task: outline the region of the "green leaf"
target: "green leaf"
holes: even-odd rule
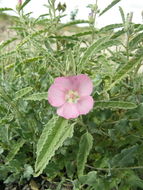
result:
[[[36,93],[29,96],[23,99],[26,100],[39,101],[43,100],[47,100],[48,95],[47,92],[42,92],[44,93]]]
[[[120,25],[120,23],[118,24],[111,24],[101,28],[100,31],[102,32],[112,30],[114,29],[123,27],[123,26],[122,22]]]
[[[94,32],[90,30],[89,31],[81,32],[77,33],[72,35],[72,37],[79,37],[87,35],[90,35]],[[96,33],[96,32],[95,31],[95,33]]]
[[[14,63],[8,65],[4,68],[6,69],[13,68],[11,67],[18,66],[24,64],[30,63],[36,61],[40,60],[44,57],[42,56],[39,56],[37,57],[28,58],[28,59],[22,61],[22,62],[16,64]]]
[[[19,151],[22,146],[24,145],[25,141],[24,139],[21,139],[19,140],[12,145],[11,148],[10,152],[9,153],[6,158],[6,163],[9,163],[16,155]]]
[[[120,153],[116,155],[111,159],[110,163],[112,167],[122,167],[129,166],[129,165],[134,163],[134,160],[138,149],[138,145],[135,145],[133,146],[122,150],[121,153]]]
[[[49,32],[48,31],[47,27],[46,29],[40,30],[37,31],[25,37],[16,47],[17,50],[23,46],[24,44],[28,42],[35,37],[42,34],[43,33]]]
[[[29,180],[31,176],[32,176],[34,172],[32,166],[27,164],[24,165],[24,170],[23,177]]]
[[[79,146],[79,148],[77,156],[77,169],[78,177],[83,175],[84,170],[86,162],[87,162],[87,158],[89,154],[93,144],[93,138],[91,134],[87,132],[88,133],[83,134],[80,141]]]
[[[100,51],[112,46],[115,46],[120,44],[122,43],[118,40],[114,39],[110,39],[106,37],[103,37],[99,39],[95,42],[89,47],[87,49],[84,53],[84,54],[81,59],[79,63],[80,70],[81,70],[83,66],[83,69],[85,65],[90,57],[94,52],[94,54],[99,52]]]
[[[76,21],[72,21],[68,23],[64,24],[57,28],[60,29],[74,25],[78,24],[89,23],[89,21],[87,20],[74,20]]]
[[[142,60],[143,59],[143,55],[141,53],[140,55],[132,59],[127,63],[122,66],[119,70],[119,71],[116,72],[112,79],[113,82],[107,87],[106,91],[110,90],[115,84],[120,82],[124,77],[126,77],[129,72],[133,70],[135,66],[139,64]]]
[[[102,15],[114,6],[122,0],[113,0],[115,1],[111,1],[113,2],[107,6],[100,14],[99,16],[101,16]]]
[[[19,110],[17,106],[10,96],[6,94],[5,90],[1,87],[0,88],[0,95],[3,99],[3,100],[7,102],[11,107],[12,112],[14,112],[17,117],[19,118],[23,115],[22,114]]]
[[[20,6],[19,11],[23,9],[31,0],[25,0],[25,2]]]
[[[94,185],[98,183],[97,179],[98,179],[97,175],[97,171],[92,171],[90,172],[86,175],[81,176],[80,175],[79,180],[81,184],[86,184],[90,186],[96,186]]]
[[[12,11],[14,9],[10,8],[4,7],[6,8],[0,8],[0,12],[8,11]]]
[[[94,107],[95,108],[105,109],[105,108],[109,109],[107,108],[120,109],[133,109],[137,107],[137,105],[131,102],[117,101],[107,101],[109,102],[105,101],[96,101]]]
[[[129,48],[133,49],[136,48],[139,43],[143,41],[143,32],[138,34],[129,42]]]
[[[66,120],[62,118],[57,117],[53,117],[47,124],[44,129],[41,135],[37,145],[37,156],[35,166],[35,176],[39,176],[45,168],[46,166],[54,155],[56,150],[63,145],[64,141],[69,137],[72,137],[73,133],[73,124],[71,127],[68,123],[68,120]]]
[[[124,11],[123,11],[122,7],[119,6],[119,10],[122,18],[123,23],[125,23],[126,20],[125,19]]]
[[[16,92],[15,96],[15,100],[19,99],[27,94],[31,91],[32,91],[33,88],[31,87],[27,87],[25,88],[24,88]]]
[[[0,44],[0,50],[14,41],[18,39],[16,38],[12,38],[9,40],[7,40]]]
[[[0,55],[0,59],[5,59],[9,57],[10,56],[11,56],[17,52],[15,51],[11,51]]]

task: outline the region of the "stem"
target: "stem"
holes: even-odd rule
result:
[[[131,170],[139,169],[143,169],[143,166],[136,166],[128,167],[114,168],[96,168],[89,165],[86,165],[86,167],[96,170],[100,171],[104,171],[115,170],[124,170],[133,169]]]

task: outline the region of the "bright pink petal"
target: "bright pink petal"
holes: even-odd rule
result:
[[[64,92],[60,90],[59,86],[57,84],[53,84],[53,86],[52,84],[48,91],[48,100],[51,105],[55,107],[59,107],[65,103],[65,93]]]
[[[65,92],[66,91],[72,89],[72,84],[70,80],[69,81],[68,77],[57,77],[54,82],[54,84],[57,84],[59,89],[60,89]]]
[[[82,96],[87,96],[91,94],[93,89],[93,85],[91,80],[87,75],[83,74],[79,75],[77,75],[77,77],[78,89],[77,89],[81,97]]]
[[[58,115],[63,117],[67,119],[76,118],[80,115],[79,114],[76,104],[72,103],[65,103],[63,106],[57,109],[57,113]]]
[[[80,114],[87,114],[93,107],[94,102],[92,97],[90,96],[86,96],[84,97],[83,97],[78,101],[77,106],[79,113]]]

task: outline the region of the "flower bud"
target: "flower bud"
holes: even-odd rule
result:
[[[19,11],[20,11],[20,9],[22,5],[22,0],[18,0],[18,2],[16,6],[16,10]]]

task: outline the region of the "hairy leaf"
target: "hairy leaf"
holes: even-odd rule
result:
[[[8,11],[12,11],[14,9],[10,8],[4,7],[6,8],[0,8],[0,12]]]
[[[95,42],[90,46],[87,49],[84,53],[84,54],[81,59],[79,63],[80,69],[82,69],[82,66],[83,68],[90,57],[94,52],[94,54],[99,52],[100,51],[112,46],[116,46],[120,44],[120,41],[115,39],[116,40],[112,39],[108,39],[107,37],[103,37],[101,38]]]
[[[89,154],[93,144],[93,138],[91,134],[87,132],[88,133],[83,134],[80,140],[78,153],[77,156],[77,170],[78,176],[82,176],[84,171],[85,165],[87,161],[87,158]]]
[[[107,108],[120,109],[133,109],[137,107],[137,105],[131,102],[117,101],[96,101],[95,105],[93,106],[96,108],[104,109],[106,108],[109,109]]]
[[[39,176],[42,172],[51,159],[54,155],[56,150],[63,145],[64,142],[67,138],[72,136],[73,132],[73,126],[69,126],[68,122],[69,121],[62,118],[54,117],[47,123],[41,135],[37,145],[37,156],[35,166],[35,176]]]
[[[125,23],[125,17],[124,12],[122,8],[123,7],[119,7],[119,9],[122,19],[123,23]]]
[[[138,34],[129,42],[129,47],[132,49],[136,48],[139,43],[143,41],[143,32]]]
[[[24,98],[24,100],[38,101],[45,100],[46,100],[48,96],[47,92],[42,92],[44,93],[36,93]]]
[[[116,83],[120,82],[120,80],[121,80],[125,77],[126,77],[129,72],[133,70],[135,66],[139,64],[143,58],[142,55],[142,54],[132,59],[127,63],[122,66],[119,70],[119,71],[116,72],[112,79],[113,82],[111,83],[109,87],[108,86],[106,90],[110,90]]]
[[[31,87],[27,87],[25,88],[24,88],[16,92],[15,96],[15,100],[19,99],[27,94],[31,91],[32,91],[33,88]]]
[[[111,164],[111,166],[118,167],[122,167],[127,166],[134,163],[134,160],[138,149],[138,145],[134,145],[134,146],[124,149],[119,154],[115,155],[116,156],[112,158],[110,162]]]
[[[64,24],[57,28],[60,29],[74,25],[78,24],[89,23],[89,21],[87,20],[74,20],[76,21],[72,21],[68,23]]]
[[[3,42],[3,43],[0,44],[0,50],[14,41],[18,39],[16,38],[12,38],[8,40]]]
[[[19,140],[13,144],[9,153],[6,158],[6,163],[10,162],[16,155],[19,151],[22,146],[24,145],[25,141],[24,139],[21,139]]]
[[[21,10],[32,0],[25,0],[25,1],[21,6],[19,10]]]
[[[115,1],[111,1],[113,2],[107,6],[100,14],[99,16],[101,16],[102,15],[114,6],[122,0],[113,0]]]

